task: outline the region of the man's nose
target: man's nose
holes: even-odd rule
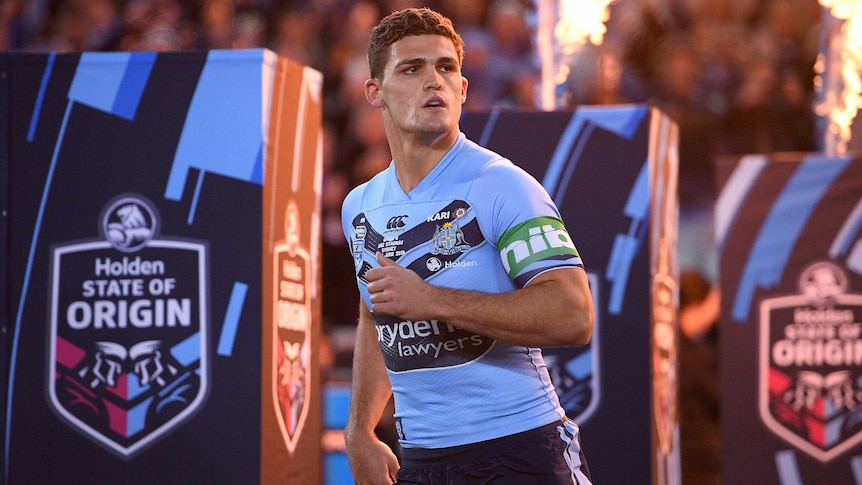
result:
[[[424,89],[439,89],[442,84],[440,78],[440,74],[435,70],[431,70],[431,73],[426,80],[424,84]]]

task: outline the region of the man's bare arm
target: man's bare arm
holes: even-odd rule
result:
[[[376,437],[374,429],[378,423],[392,393],[391,386],[377,339],[373,317],[364,302],[360,301],[360,314],[354,351],[352,386],[347,424],[344,430],[345,443],[352,474],[357,483],[365,484],[384,483],[391,484],[399,467],[394,453]]]
[[[573,345],[584,345],[589,342],[593,327],[594,311],[586,274],[581,268],[561,268],[548,271],[536,277],[524,288],[501,294],[493,294],[437,287],[426,282],[414,272],[400,266],[378,253],[379,268],[369,270],[366,276],[374,312],[384,313],[408,320],[441,320],[460,328],[505,341],[531,347]]]

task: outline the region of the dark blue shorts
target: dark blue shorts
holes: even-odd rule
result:
[[[441,449],[402,448],[402,467],[397,474],[397,484],[448,485],[470,484],[517,485],[591,484],[590,474],[580,444],[577,425],[570,421],[554,423],[524,432],[478,443]]]

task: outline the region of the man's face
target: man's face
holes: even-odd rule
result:
[[[403,132],[418,134],[440,135],[455,130],[460,117],[462,104],[466,98],[467,80],[462,77],[455,47],[450,39],[437,35],[406,36],[390,46],[390,56],[384,71],[382,80],[369,80],[366,84],[366,95],[373,106],[384,109],[384,118],[388,117],[394,126]]]

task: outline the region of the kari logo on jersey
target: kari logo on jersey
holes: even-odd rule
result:
[[[862,295],[848,293],[848,280],[841,268],[829,262],[818,262],[805,269],[799,278],[799,294],[766,299],[760,304],[759,409],[761,418],[770,431],[801,451],[824,463],[857,446],[862,442],[862,325]]]
[[[51,405],[64,422],[122,457],[129,457],[162,437],[188,419],[204,402],[210,380],[207,345],[207,254],[205,244],[193,241],[158,238],[158,215],[152,203],[139,195],[126,195],[109,202],[100,219],[102,239],[58,245],[52,249],[50,277],[51,282],[48,378],[48,392]]]
[[[426,222],[434,222],[444,220],[448,220],[452,218],[458,219],[462,218],[467,214],[468,208],[463,207],[459,207],[453,211],[449,210],[440,211],[428,216],[426,219]]]
[[[311,327],[312,321],[311,298],[311,260],[307,249],[301,246],[300,215],[295,201],[290,200],[286,208],[284,225],[285,239],[274,248],[274,265],[275,285],[274,304],[273,347],[271,367],[273,403],[282,436],[288,451],[292,454],[295,450],[309,411],[311,381]]]

